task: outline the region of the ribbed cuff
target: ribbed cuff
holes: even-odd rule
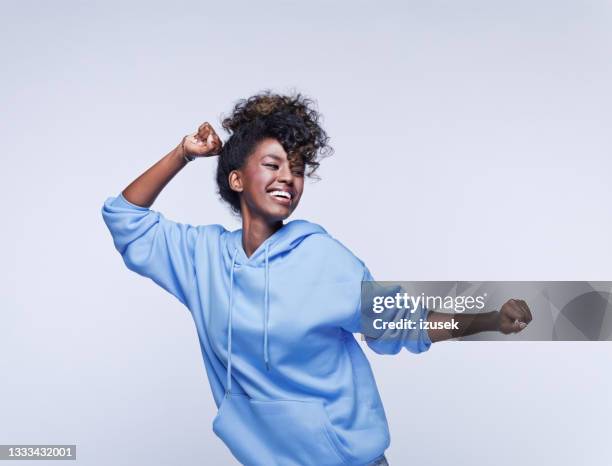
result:
[[[114,206],[115,207],[121,207],[138,210],[145,211],[149,210],[149,208],[137,205],[132,203],[125,198],[121,192],[118,196],[113,199],[110,205]]]

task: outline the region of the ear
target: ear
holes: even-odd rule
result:
[[[236,192],[243,192],[242,176],[239,170],[232,170],[229,175],[228,177],[229,185],[232,190]]]

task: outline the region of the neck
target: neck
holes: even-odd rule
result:
[[[271,236],[283,226],[282,220],[274,222],[268,222],[261,218],[253,215],[248,212],[248,210],[243,210],[242,219],[242,245],[247,257],[251,256],[263,242]]]

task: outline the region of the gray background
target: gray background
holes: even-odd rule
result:
[[[611,280],[611,161],[612,3],[602,1],[465,1],[403,2],[133,2],[3,1],[0,10],[2,180],[0,187],[2,209],[0,293],[0,443],[76,443],[83,465],[231,465],[235,462],[210,429],[215,411],[191,318],[178,301],[152,283],[126,270],[114,249],[99,212],[103,199],[116,193],[206,119],[214,123],[239,99],[267,87],[281,92],[295,88],[317,99],[337,153],[322,164],[320,183],[309,184],[295,217],[320,223],[366,262],[378,280]],[[612,398],[610,343],[448,342],[435,345],[427,354],[380,357],[368,351],[386,408],[393,438],[388,454],[391,465],[461,465],[610,464],[609,439]],[[194,162],[170,184],[154,206],[170,218],[191,223],[222,223],[233,229],[239,226],[215,196],[212,159]]]

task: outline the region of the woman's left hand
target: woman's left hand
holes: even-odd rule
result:
[[[514,299],[510,299],[500,308],[498,319],[498,330],[504,334],[517,333],[524,329],[532,319],[531,311],[524,300]]]

